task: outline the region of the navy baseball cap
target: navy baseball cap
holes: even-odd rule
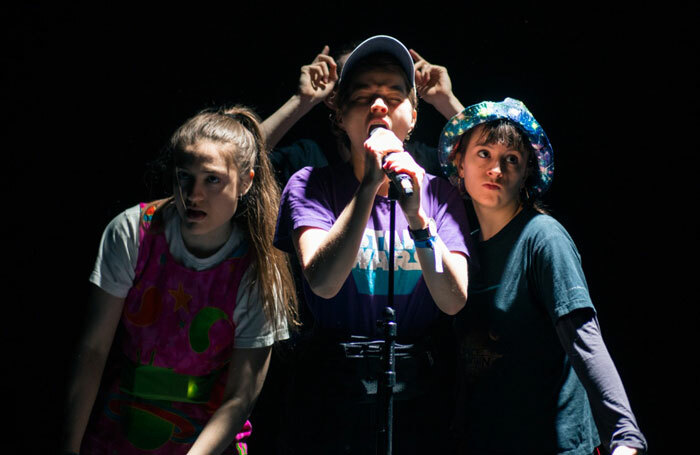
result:
[[[368,38],[357,46],[348,57],[342,69],[339,81],[339,85],[343,83],[344,77],[350,73],[355,64],[364,58],[372,54],[379,53],[386,53],[391,55],[396,58],[400,66],[404,71],[410,82],[410,88],[415,90],[415,72],[413,60],[407,48],[398,39],[385,35],[379,35]]]

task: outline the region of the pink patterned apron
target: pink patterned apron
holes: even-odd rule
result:
[[[196,271],[183,267],[172,258],[163,230],[157,203],[151,205],[141,204],[140,243],[134,283],[126,298],[118,336],[103,377],[103,381],[83,443],[81,454],[119,455],[144,454],[185,454],[222,401],[228,366],[232,353],[235,329],[232,318],[241,279],[251,261],[246,242],[227,259],[212,269]],[[246,441],[251,431],[251,423],[247,421],[225,454],[247,454]]]

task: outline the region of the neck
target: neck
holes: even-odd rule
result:
[[[206,258],[216,253],[228,240],[232,231],[232,227],[230,223],[226,223],[222,226],[214,231],[203,234],[195,234],[190,232],[184,222],[181,225],[181,235],[186,248],[191,254],[198,258]]]
[[[481,206],[475,203],[474,206],[475,212],[479,221],[480,229],[480,236],[482,241],[488,240],[494,236],[499,232],[523,209],[523,205],[518,201],[515,205],[498,209],[494,209]]]

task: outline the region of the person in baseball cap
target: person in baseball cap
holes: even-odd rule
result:
[[[469,227],[460,193],[445,180],[426,173],[405,150],[404,141],[416,125],[417,115],[414,65],[409,51],[396,38],[380,35],[365,40],[354,49],[343,66],[335,95],[331,101],[335,124],[349,151],[350,160],[320,168],[305,167],[290,178],[283,192],[274,245],[297,256],[302,269],[305,300],[312,313],[314,329],[301,353],[293,388],[288,394],[294,418],[287,430],[289,446],[307,454],[374,453],[377,445],[376,393],[377,379],[382,370],[379,356],[370,354],[384,336],[379,322],[389,301],[388,274],[394,273],[393,305],[396,315],[398,342],[409,346],[398,356],[394,445],[397,454],[441,453],[438,443],[446,441],[447,413],[437,411],[438,394],[446,389],[436,378],[436,364],[425,360],[439,358],[427,343],[447,314],[457,313],[466,302]],[[389,197],[389,171],[407,176],[413,192],[400,195],[396,201]],[[390,236],[395,240],[395,268],[390,273],[388,263]],[[391,231],[394,202],[401,208],[395,210],[395,228]]]

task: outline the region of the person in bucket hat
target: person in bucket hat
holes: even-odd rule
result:
[[[615,455],[641,453],[646,450],[646,441],[637,424],[618,374],[603,341],[576,247],[565,228],[542,209],[539,200],[551,185],[553,174],[553,149],[542,127],[521,101],[507,98],[501,102],[485,101],[468,107],[448,121],[440,136],[438,155],[445,175],[471,201],[480,229],[474,232],[476,266],[471,270],[467,306],[456,316],[455,325],[459,345],[457,410],[455,420],[459,453],[479,454],[486,453],[512,454],[541,453],[593,454],[601,442]]]
[[[457,184],[458,172],[453,160],[458,145],[465,132],[481,124],[500,119],[506,119],[515,123],[526,136],[535,153],[534,157],[537,164],[537,172],[531,177],[529,190],[533,191],[538,195],[543,195],[548,189],[552,180],[554,168],[552,147],[543,129],[522,102],[511,98],[507,98],[501,102],[485,101],[468,107],[456,115],[446,124],[441,135],[438,151],[443,172],[453,184]]]

